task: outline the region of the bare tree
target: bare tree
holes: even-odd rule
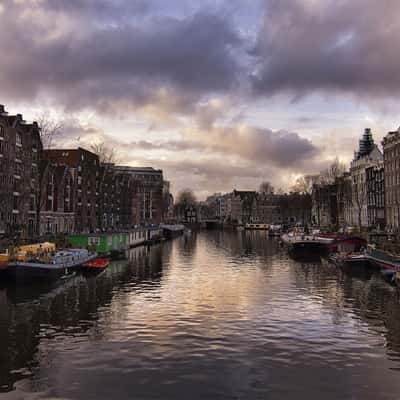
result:
[[[311,194],[313,185],[318,184],[326,185],[335,183],[336,179],[341,177],[345,174],[346,170],[346,165],[336,158],[328,168],[322,171],[318,174],[312,175],[306,175],[300,176],[292,187],[290,191],[297,192],[307,194]]]
[[[367,188],[365,183],[360,179],[356,177],[353,180],[347,179],[342,183],[341,194],[344,207],[350,208],[355,210],[357,219],[357,224],[361,232],[362,226],[362,214],[365,207],[367,203]],[[350,221],[353,221],[352,213]]]
[[[47,114],[43,113],[36,119],[40,130],[40,134],[44,150],[45,149],[51,149],[58,137],[62,134],[63,128],[63,123],[59,121],[50,118]]]
[[[294,192],[306,194],[311,194],[313,185],[319,181],[319,175],[305,175],[298,178],[293,186],[292,185],[291,191]]]
[[[284,190],[282,188],[278,188],[277,193],[279,195],[283,195],[284,194]]]
[[[197,204],[196,203],[196,198],[192,190],[190,189],[185,189],[181,191],[180,191],[177,197],[177,199],[176,204],[181,205],[189,206]]]
[[[105,142],[97,142],[99,143],[94,143],[90,146],[90,150],[99,157],[100,162],[103,163],[116,163],[120,160],[117,159],[117,155],[115,150],[113,147],[109,147]]]
[[[356,180],[352,185],[352,201],[353,205],[355,208],[357,213],[359,230],[361,231],[362,227],[362,215],[363,209],[364,209],[367,202],[367,190],[365,182],[360,181]]]
[[[340,161],[338,157],[335,158],[335,159],[329,167],[325,170],[320,173],[320,179],[321,183],[330,184],[334,183],[336,179],[342,176],[343,176],[347,169],[345,164]]]
[[[185,189],[181,191],[180,191],[177,197],[177,200],[174,207],[176,215],[180,218],[184,215],[183,214],[188,207],[196,205],[196,198],[192,190],[190,189]]]
[[[270,182],[269,181],[265,181],[260,184],[259,191],[260,193],[273,194],[274,192],[274,188]]]

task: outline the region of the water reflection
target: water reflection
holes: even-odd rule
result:
[[[16,286],[12,283],[3,283],[3,289],[0,289],[0,391],[8,391],[13,388],[13,383],[25,376],[31,376],[39,364],[43,362],[43,353],[38,358],[39,345],[41,341],[61,336],[70,337],[84,336],[90,329],[95,328],[92,333],[100,340],[103,331],[96,329],[96,322],[99,317],[99,311],[111,305],[114,294],[122,287],[128,283],[132,284],[132,290],[137,290],[141,283],[145,284],[147,290],[159,286],[162,275],[162,254],[164,249],[168,250],[168,246],[157,245],[152,248],[146,247],[140,247],[130,250],[128,254],[128,261],[120,261],[112,263],[110,267],[99,275],[86,277],[78,275],[64,282],[40,284],[29,286]]]
[[[128,255],[128,261],[116,262],[99,276],[78,276],[57,286],[17,288],[9,285],[0,290],[0,384],[5,397],[34,395],[39,397],[81,399],[93,398],[184,399],[292,398],[327,399],[397,399],[400,388],[400,304],[398,291],[384,282],[378,275],[369,271],[347,272],[319,263],[302,263],[291,260],[275,240],[271,240],[262,232],[211,231],[192,234],[157,246],[133,249]]]

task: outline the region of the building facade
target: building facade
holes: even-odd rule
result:
[[[174,198],[170,191],[170,182],[168,181],[163,181],[163,216],[162,220],[165,222],[166,221],[172,221],[174,217]]]
[[[282,223],[291,224],[297,223],[303,225],[309,225],[311,221],[312,200],[311,195],[307,194],[299,193],[296,192],[280,195],[279,194],[280,209],[281,219]]]
[[[0,235],[25,238],[36,234],[38,229],[37,222],[37,205],[39,193],[39,162],[42,151],[39,126],[35,123],[29,124],[25,122],[20,114],[10,115],[5,111],[4,106],[0,105]]]
[[[326,227],[336,225],[338,221],[337,202],[337,197],[336,186],[333,184],[314,184],[312,192],[312,224],[322,227]]]
[[[73,191],[74,187],[73,174],[72,170],[67,165],[59,165],[55,162],[47,159],[42,159],[40,163],[40,191],[38,209],[40,231],[39,229],[39,235],[55,235],[75,232],[75,224],[74,201]]]
[[[384,138],[382,142],[384,155],[384,171],[385,193],[385,212],[386,228],[394,230],[399,230],[400,224],[400,128],[396,131],[389,132]]]
[[[385,188],[384,169],[383,162],[378,165],[370,167],[366,169],[367,200],[368,223],[369,227],[380,229],[384,229],[385,225]]]
[[[71,170],[73,178],[73,191],[72,196],[74,200],[74,204],[73,211],[75,215],[75,230],[78,232],[94,232],[99,230],[99,186],[100,164],[99,157],[95,154],[82,148],[76,149],[53,149],[44,151],[44,158],[55,163],[60,166],[66,166]]]
[[[383,155],[382,153],[374,142],[372,135],[371,130],[367,128],[360,140],[359,145],[359,150],[355,154],[350,166],[351,190],[350,201],[347,203],[349,208],[346,213],[347,219],[345,224],[352,226],[357,226],[360,228],[364,228],[369,226],[367,201],[368,203],[367,188],[366,170],[371,167],[379,167],[383,160]]]
[[[254,206],[253,206],[255,221],[253,216],[253,221],[264,224],[280,224],[282,221],[282,216],[280,204],[280,196],[276,195],[272,193],[268,193],[262,192],[263,193],[258,193],[254,201]]]
[[[131,226],[147,224],[159,224],[163,221],[164,206],[163,189],[164,183],[162,170],[155,169],[150,167],[141,167],[115,166],[114,168],[117,174],[122,175],[126,181],[126,190],[128,190],[131,198],[126,199],[128,204],[125,204],[126,217],[127,221],[130,219]]]

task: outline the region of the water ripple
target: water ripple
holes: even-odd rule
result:
[[[214,231],[185,237],[155,247],[133,249],[129,256],[130,262],[116,262],[102,274],[89,278],[79,277],[56,287],[34,288],[24,292],[10,286],[0,290],[0,390],[5,398],[132,399],[299,399],[397,399],[400,391],[400,305],[398,292],[373,273],[352,275],[318,263],[302,263],[291,260],[277,242],[259,234]]]

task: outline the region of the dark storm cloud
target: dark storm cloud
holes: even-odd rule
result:
[[[3,95],[18,99],[24,99],[42,94],[49,95],[69,108],[91,106],[105,109],[115,101],[140,105],[158,102],[160,88],[166,88],[173,92],[173,97],[183,99],[177,104],[183,108],[202,96],[215,92],[224,92],[234,87],[241,72],[241,67],[234,54],[243,45],[240,36],[228,20],[216,14],[199,13],[183,18],[160,16],[149,17],[143,20],[124,22],[112,18],[101,25],[90,19],[90,12],[95,19],[98,12],[93,1],[86,2],[75,0],[71,3],[52,0],[35,3],[36,7],[14,3],[9,1],[2,14],[0,28],[2,61],[0,65],[0,84]],[[74,19],[71,11],[85,10],[85,19]],[[112,2],[101,0],[100,7],[111,7]],[[129,10],[129,1],[121,1]],[[121,8],[120,13],[124,13],[127,9]],[[56,18],[53,11],[57,9]]]
[[[400,89],[400,60],[398,56],[400,49],[400,25],[397,20],[400,13],[400,2],[396,0],[375,1],[355,0],[350,1],[338,0],[317,1],[313,0],[265,0],[266,13],[253,55],[258,58],[257,70],[253,76],[253,86],[259,94],[263,93],[270,94],[283,91],[293,92],[301,95],[313,90],[344,91],[356,94],[377,93],[385,95],[398,93]]]
[[[1,54],[0,73],[1,94],[7,99],[30,101],[41,95],[73,109],[89,107],[104,111],[114,110],[122,105],[128,107],[159,103],[159,88],[166,88],[177,113],[192,111],[201,98],[222,93],[237,97],[244,94],[234,89],[245,87],[249,77],[255,92],[261,95],[286,91],[301,95],[313,90],[344,91],[359,94],[371,93],[394,94],[400,90],[399,60],[400,42],[400,25],[397,20],[400,10],[400,3],[396,0],[376,2],[334,0],[264,0],[265,16],[260,28],[252,27],[257,37],[256,45],[252,46],[253,34],[246,34],[239,24],[240,16],[233,17],[227,5],[221,8],[197,7],[196,13],[166,14],[167,8],[178,9],[181,2],[171,2],[169,8],[161,1],[147,0],[2,0],[0,15]]]
[[[42,7],[48,10],[65,13],[73,13],[77,16],[81,16],[87,14],[94,16],[94,15],[108,19],[113,18],[119,18],[123,19],[132,16],[145,14],[151,10],[151,0],[132,0],[128,1],[124,0],[42,0]]]

